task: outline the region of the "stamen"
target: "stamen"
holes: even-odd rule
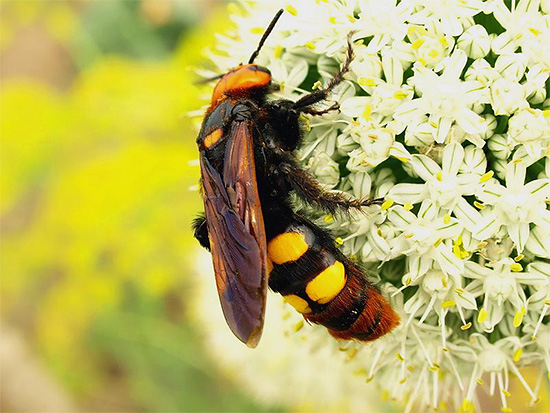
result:
[[[494,171],[490,171],[484,174],[480,177],[480,183],[482,183],[486,182],[494,176]]]
[[[517,328],[520,324],[521,325],[523,318],[523,316],[525,312],[520,309],[519,309],[517,310],[516,310],[513,321],[513,326]]]
[[[504,412],[508,411],[507,403],[505,395],[503,391],[503,383],[502,372],[498,372],[497,376],[500,393],[501,400],[502,406],[500,410]]]
[[[536,403],[540,401],[540,397],[538,397],[538,396],[543,379],[544,374],[544,370],[542,366],[539,370],[539,372],[537,380],[534,391],[536,398],[531,400],[529,406],[531,407],[535,405]]]
[[[478,363],[475,363],[474,366],[470,380],[468,387],[467,393],[465,399],[465,401],[470,401],[470,404],[473,399],[474,392],[476,387],[477,383],[475,380],[478,373],[479,366]]]
[[[438,403],[438,371],[434,371],[432,375],[433,379],[433,387],[432,391],[433,399],[432,405],[434,409],[437,409]]]
[[[527,383],[522,375],[518,369],[514,364],[510,362],[509,364],[511,369],[518,378],[524,387],[531,397],[532,399],[536,399],[536,395]]]
[[[421,318],[418,323],[421,324],[422,324],[427,317],[431,311],[437,298],[437,296],[436,295],[432,295],[429,302],[427,307],[422,317]]]
[[[459,387],[461,391],[464,391],[464,386],[461,378],[456,367],[454,360],[450,352],[446,352],[445,354],[448,358],[451,365],[451,371],[452,369],[454,375],[457,380]]]
[[[479,311],[478,316],[478,321],[479,323],[483,323],[487,318],[487,317],[489,314],[485,308],[483,308]]]
[[[381,209],[384,210],[386,210],[390,208],[394,204],[394,200],[390,198],[391,199],[387,199],[381,206]]]
[[[297,16],[297,12],[296,8],[291,5],[289,5],[286,7],[286,11],[290,13],[291,15],[296,16]]]
[[[471,327],[471,322],[470,323],[466,323],[465,319],[461,306],[457,306],[457,309],[459,313],[459,315],[463,324],[461,327],[462,330],[465,330]],[[470,324],[470,326],[469,327],[465,327],[469,324]]]
[[[442,345],[442,349],[447,350],[446,341],[446,331],[445,322],[446,312],[445,308],[441,308],[440,319],[441,329]],[[434,404],[435,407],[438,404]]]
[[[406,407],[404,411],[404,413],[410,413],[411,411],[417,396],[419,393],[420,387],[423,383],[427,372],[426,366],[425,365],[421,373],[418,381],[410,397]]]
[[[539,330],[542,323],[543,318],[545,317],[546,313],[550,307],[550,305],[549,304],[545,304],[542,311],[540,316],[537,322],[537,324],[531,338],[534,340],[536,339],[538,331]]]
[[[513,272],[519,272],[523,270],[523,268],[521,264],[517,262],[516,262],[512,264],[511,263],[510,267]]]
[[[379,347],[377,351],[373,360],[373,363],[369,371],[367,380],[370,381],[374,377],[375,369],[382,353],[382,347]]]
[[[421,348],[422,352],[424,355],[429,365],[429,366],[433,366],[433,364],[429,355],[424,345],[424,344],[418,335],[415,328],[414,329],[414,325],[411,329],[413,333]]]

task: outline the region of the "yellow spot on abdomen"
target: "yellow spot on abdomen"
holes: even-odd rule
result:
[[[311,313],[312,309],[309,306],[308,302],[302,298],[296,295],[287,295],[283,297],[285,301],[286,302],[292,306],[299,312],[303,314],[306,314]]]
[[[216,129],[216,130],[212,132],[208,135],[205,137],[203,142],[205,147],[208,148],[215,144],[217,142],[218,142],[222,135],[222,129]]]
[[[313,300],[321,304],[325,304],[329,302],[339,294],[346,282],[346,278],[344,265],[337,260],[334,264],[324,270],[306,285],[306,294]]]
[[[295,261],[301,257],[309,248],[305,240],[305,235],[301,233],[291,232],[283,233],[273,238],[268,244],[268,256],[270,260],[277,264],[283,264],[288,262]]]

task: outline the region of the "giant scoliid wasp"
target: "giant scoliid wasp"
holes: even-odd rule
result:
[[[305,201],[330,212],[370,206],[375,201],[350,199],[338,193],[327,192],[298,163],[292,152],[301,144],[303,126],[299,119],[301,114],[318,115],[339,109],[337,103],[324,110],[315,109],[315,105],[326,100],[333,89],[343,80],[353,58],[353,49],[349,37],[345,60],[339,71],[324,88],[305,95],[296,101],[269,99],[269,94],[277,90],[268,69],[253,63],[269,34],[282,14],[281,9],[272,20],[248,63],[240,65],[218,79],[197,140],[200,156],[201,184],[205,215],[194,221],[195,236],[212,254],[218,292],[226,321],[235,335],[250,347],[256,347],[263,329],[267,287],[279,293],[308,321],[325,326],[334,337],[341,339],[373,340],[385,334],[398,324],[398,316],[376,287],[367,280],[362,270],[339,250],[330,234],[296,212],[291,204],[290,192],[294,192]]]

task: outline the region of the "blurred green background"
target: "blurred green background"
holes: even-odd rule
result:
[[[1,358],[1,411],[171,411],[258,410],[257,406],[224,380],[204,354],[197,333],[188,321],[186,300],[193,271],[190,260],[198,247],[190,232],[190,222],[202,206],[196,187],[200,170],[191,160],[197,159],[194,122],[187,114],[206,102],[194,82],[198,78],[190,68],[202,65],[202,49],[213,42],[213,33],[227,26],[226,3],[201,0],[71,1],[2,1],[0,5],[1,143]]]

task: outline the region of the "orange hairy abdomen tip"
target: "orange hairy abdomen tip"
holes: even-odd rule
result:
[[[267,85],[271,82],[271,75],[268,69],[254,64],[249,64],[240,66],[224,75],[217,84],[213,92],[211,104],[214,106],[225,96],[231,95],[233,93],[237,93],[246,95],[248,91],[252,92],[257,88],[263,87]]]

